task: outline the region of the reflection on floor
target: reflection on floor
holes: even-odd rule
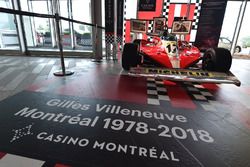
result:
[[[181,82],[174,85],[166,85],[160,80],[156,80],[152,78],[134,78],[127,75],[121,68],[119,62],[107,61],[104,60],[102,63],[95,63],[88,59],[72,58],[65,59],[65,65],[67,69],[75,72],[75,75],[64,77],[55,77],[52,73],[60,69],[60,62],[59,58],[15,57],[8,57],[0,56],[0,100],[3,100],[24,90],[35,92],[40,92],[74,96],[92,98],[111,100],[115,100],[140,104],[146,104],[159,106],[163,107],[169,105],[175,108],[194,110],[200,107],[203,112],[208,112],[213,113],[215,117],[228,122],[234,126],[240,131],[247,132],[248,136],[250,132],[250,82],[249,78],[250,74],[250,60],[233,59],[232,71],[239,79],[242,83],[241,88],[234,85],[219,84],[204,84]],[[8,154],[0,152],[0,163],[9,165],[5,167],[14,167],[18,163],[22,162],[25,166],[45,166],[47,162],[21,157],[16,155]],[[62,167],[66,165],[54,164],[46,166],[50,166]]]

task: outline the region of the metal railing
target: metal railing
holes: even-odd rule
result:
[[[55,15],[49,14],[42,14],[31,12],[24,11],[12,9],[4,8],[0,7],[0,12],[17,15],[24,16],[39,17],[44,18],[48,18],[55,19],[56,26],[57,40],[57,44],[59,48],[61,63],[61,65],[62,71],[55,72],[54,75],[58,76],[62,76],[71,75],[74,73],[70,71],[66,71],[64,62],[63,49],[62,41],[61,37],[60,26],[60,21],[63,20],[71,22],[90,26],[94,27],[94,31],[95,30],[93,35],[94,39],[95,42],[92,44],[96,45],[97,37],[97,29],[105,29],[105,28],[96,24],[93,24],[80,21],[63,17],[62,17],[57,13],[53,14]],[[27,43],[25,39],[25,44],[27,47]],[[95,49],[93,49],[94,51],[95,53]],[[94,57],[96,57],[95,54]]]

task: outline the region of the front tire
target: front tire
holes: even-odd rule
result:
[[[123,52],[122,55],[122,66],[124,70],[129,70],[131,66],[132,67],[136,67],[140,62],[140,57],[138,55],[138,45],[133,43],[126,43],[124,46]]]
[[[206,51],[202,59],[202,69],[205,70],[212,71],[223,72],[227,72],[230,70],[232,62],[232,57],[230,51],[226,49],[222,48],[211,48],[207,50]]]

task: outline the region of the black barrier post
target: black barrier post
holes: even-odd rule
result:
[[[117,14],[117,0],[114,0],[114,9],[113,7],[114,13],[114,34],[113,38],[114,36],[113,51],[112,55],[113,61],[115,61],[117,60],[117,58],[118,47],[117,42],[117,23],[118,19]]]
[[[59,23],[60,19],[59,15],[58,14],[57,12],[55,15],[56,24],[57,36],[58,45],[60,53],[61,63],[61,65],[62,71],[60,71],[54,72],[54,75],[57,76],[66,76],[74,74],[74,72],[70,71],[66,71],[65,68],[64,58],[63,53],[63,49],[61,36]]]

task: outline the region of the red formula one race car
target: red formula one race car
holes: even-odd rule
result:
[[[129,71],[129,75],[137,76],[152,77],[160,78],[164,80],[177,81],[204,82],[202,83],[227,83],[234,84],[240,87],[240,81],[229,71],[232,63],[232,58],[231,54],[227,49],[221,48],[207,49],[203,55],[198,48],[189,44],[188,42],[183,40],[177,39],[176,35],[172,34],[169,34],[166,29],[161,36],[154,36],[152,42],[145,40],[136,39],[133,43],[126,43],[123,50],[122,57],[122,66],[124,70]],[[199,65],[200,60],[202,62]]]

